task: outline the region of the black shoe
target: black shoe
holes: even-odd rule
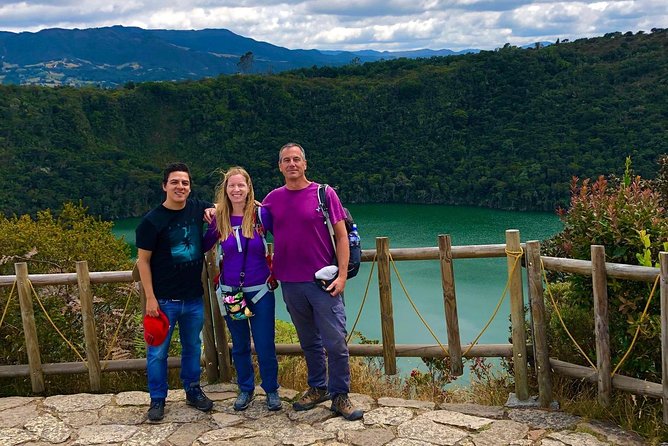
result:
[[[206,412],[212,409],[213,403],[204,393],[199,385],[192,387],[186,391],[186,404],[192,406],[201,411]]]
[[[242,411],[248,408],[254,397],[254,393],[252,392],[241,391],[238,396],[233,406],[235,411]]]
[[[152,399],[150,407],[148,413],[148,420],[153,421],[159,421],[163,419],[164,415],[165,399]]]

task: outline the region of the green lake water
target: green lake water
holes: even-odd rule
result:
[[[369,205],[354,205],[348,206],[359,227],[363,249],[375,248],[375,237],[389,237],[390,248],[438,246],[437,238],[439,234],[451,234],[453,245],[501,244],[505,242],[505,230],[518,228],[522,242],[546,239],[560,231],[563,225],[554,213],[502,211],[471,207],[430,205],[373,204]],[[454,265],[460,334],[463,344],[471,342],[487,322],[502,294],[507,278],[507,263],[505,258],[489,259],[455,259]],[[447,344],[439,264],[435,261],[400,261],[397,265],[401,279],[422,315],[443,344]],[[392,286],[395,329],[395,341],[399,344],[422,343],[434,344],[435,342],[412,308],[392,270]],[[382,340],[376,268],[359,323],[355,329],[367,338]],[[357,278],[349,280],[346,287],[346,302],[349,330],[358,313],[372,264],[364,262]],[[507,343],[509,335],[509,306],[507,296],[499,313],[479,342],[484,343]],[[116,221],[114,232],[134,246],[134,229],[140,220],[135,218]],[[405,373],[423,364],[419,358],[399,358],[400,372]],[[277,318],[289,321],[289,316],[280,297],[277,303]]]

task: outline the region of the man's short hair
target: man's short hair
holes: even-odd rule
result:
[[[279,151],[279,155],[278,159],[280,163],[281,159],[282,153],[285,149],[287,149],[291,147],[296,147],[300,149],[302,156],[303,159],[306,160],[305,150],[304,149],[300,144],[293,142],[289,142],[282,146]]]
[[[169,176],[172,172],[184,172],[188,174],[189,180],[192,183],[189,167],[184,163],[178,162],[176,163],[171,163],[167,165],[164,169],[163,174],[163,185],[167,184]]]

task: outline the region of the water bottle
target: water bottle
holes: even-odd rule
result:
[[[359,246],[360,244],[360,237],[357,229],[357,225],[353,222],[352,227],[350,233],[348,234],[349,238],[349,242],[350,246]]]
[[[350,254],[348,268],[348,273],[347,277],[351,278],[356,276],[359,270],[361,261],[361,242],[359,234],[357,229],[357,225],[353,223],[350,231],[348,235],[349,241]]]

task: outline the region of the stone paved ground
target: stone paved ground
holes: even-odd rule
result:
[[[530,445],[553,446],[644,445],[639,437],[602,423],[589,422],[561,412],[472,405],[443,404],[440,408],[429,402],[384,398],[375,400],[365,395],[350,394],[355,403],[366,411],[363,420],[349,422],[332,414],[326,402],[307,412],[295,412],[287,401],[297,395],[296,390],[280,389],[284,401],[282,411],[268,412],[260,388],[252,405],[245,412],[236,412],[231,408],[236,394],[234,384],[208,385],[204,390],[216,403],[210,413],[201,413],[185,405],[183,390],[170,391],[164,421],[152,424],[145,419],[150,397],[144,392],[125,392],[117,394],[84,394],[43,397],[14,397],[0,398],[0,445],[164,445],[168,446],[239,445],[267,446],[284,445],[304,446],[308,445],[415,446],[448,445],[467,446]]]

